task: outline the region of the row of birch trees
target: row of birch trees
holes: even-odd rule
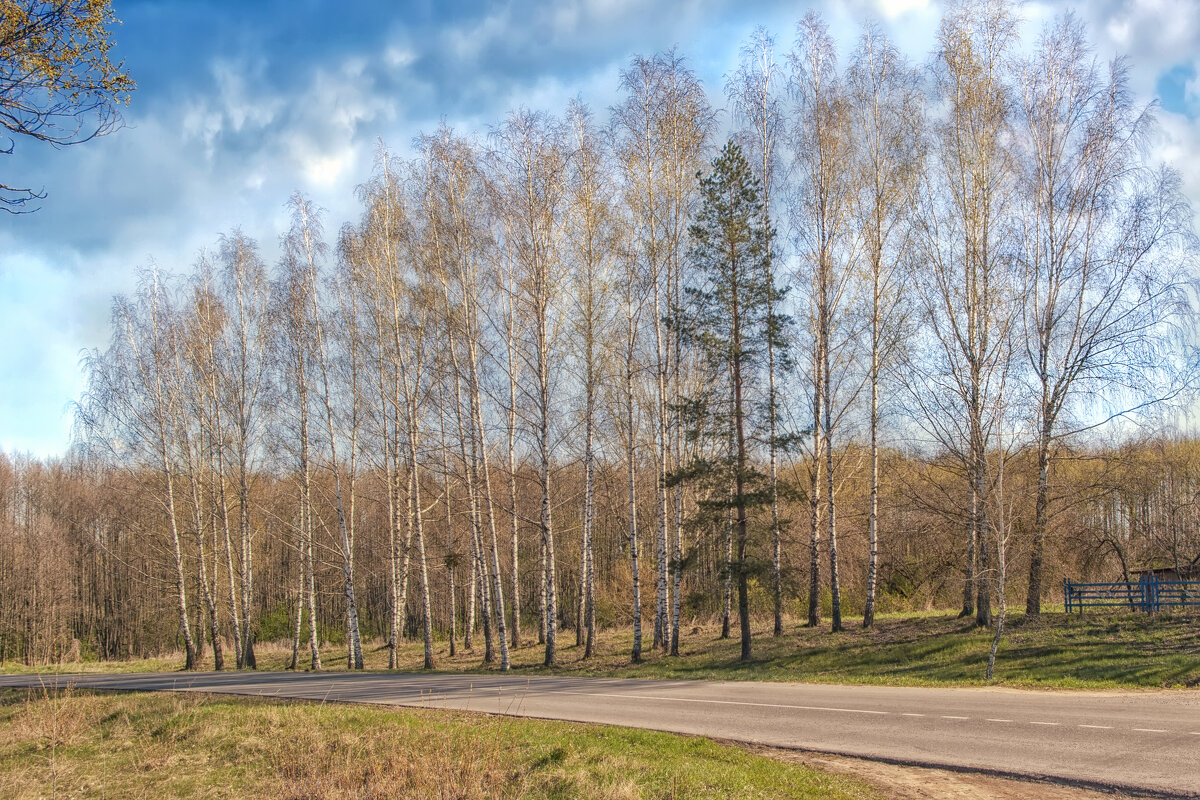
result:
[[[174,561],[161,509],[151,500],[157,477],[145,471],[114,469],[77,454],[50,460],[0,455],[0,663],[67,664],[85,660],[147,658],[181,652]],[[1059,450],[1054,475],[1055,492],[1074,499],[1054,513],[1045,566],[1048,586],[1063,580],[1138,582],[1137,569],[1162,568],[1194,580],[1200,573],[1200,511],[1195,498],[1200,479],[1200,448],[1193,437],[1140,435],[1125,442]],[[880,529],[889,532],[879,552],[877,604],[881,614],[948,608],[961,598],[961,523],[948,513],[962,479],[949,460],[905,455],[884,447],[879,499]],[[251,598],[258,665],[288,665],[293,644],[299,562],[293,516],[297,506],[296,479],[259,473],[250,484],[255,572]],[[596,645],[603,656],[627,651],[632,615],[623,464],[598,469],[594,543]],[[366,664],[386,667],[391,613],[385,497],[364,493],[356,547],[359,612]],[[427,528],[435,657],[443,664],[452,642],[457,663],[471,662],[481,653],[464,649],[466,589],[461,570],[465,518],[456,512],[450,538],[441,506]],[[711,646],[722,616],[724,540],[710,534],[684,539],[695,556],[684,568],[684,652]],[[341,560],[333,543],[334,527],[317,522],[314,612],[324,667],[341,666],[347,657]],[[804,618],[808,561],[805,529],[782,544],[786,631]],[[198,599],[198,552],[190,535],[182,543],[188,610],[200,665],[213,666],[206,610]],[[1005,465],[1005,490],[1015,519],[1033,520],[1037,472],[1035,454],[1025,451]],[[865,536],[850,534],[841,547],[846,614],[862,614],[869,553]],[[562,551],[560,628],[578,631],[577,580],[579,536],[567,534]],[[524,661],[533,657],[538,604],[537,558],[525,558],[517,584],[524,611]],[[401,629],[400,668],[419,669],[423,660],[421,604],[410,591]],[[839,489],[849,523],[864,531],[869,493],[864,469]],[[766,567],[749,581],[749,606],[758,632],[770,634],[772,606]],[[1009,601],[1024,600],[1029,537],[1017,535],[1007,547],[1013,575]],[[564,512],[581,510],[582,464],[562,470],[557,488]],[[218,581],[217,612],[221,636],[230,644],[232,635],[223,564],[210,561],[205,574]],[[316,518],[334,520],[333,493],[324,474],[316,474],[313,481]],[[749,513],[749,552],[770,553],[765,513]],[[806,501],[782,497],[782,518],[806,518]],[[640,496],[653,497],[652,474],[638,477]],[[568,649],[563,657],[572,661],[586,652],[584,646]],[[786,463],[780,472],[786,479],[801,478]],[[820,605],[828,615],[831,597],[825,587]],[[301,647],[310,640],[306,609]],[[475,615],[474,642],[480,644],[480,616]],[[536,544],[522,527],[522,548]],[[653,612],[653,597],[645,597],[647,615]]]
[[[603,115],[576,99],[560,114],[519,108],[479,137],[444,126],[418,138],[403,156],[380,145],[371,177],[359,187],[360,218],[329,233],[325,214],[298,193],[274,265],[251,238],[235,230],[181,276],[150,266],[133,294],[114,301],[112,344],[88,358],[89,390],[80,405],[81,443],[111,466],[140,474],[164,527],[180,638],[193,667],[207,631],[219,670],[228,631],[237,668],[255,666],[256,557],[268,526],[286,539],[293,665],[320,669],[320,565],[336,564],[348,664],[362,668],[361,571],[384,576],[391,667],[414,607],[427,668],[435,664],[434,606],[448,599],[451,643],[484,637],[484,660],[506,670],[533,617],[547,666],[556,663],[560,624],[569,619],[588,656],[595,646],[598,574],[597,527],[617,525],[634,661],[643,658],[643,608],[652,614],[650,647],[677,655],[688,594],[711,594],[729,636],[735,596],[744,659],[751,656],[751,589],[762,588],[778,636],[794,599],[803,593],[807,624],[843,628],[841,539],[866,540],[863,625],[873,624],[882,554],[896,537],[881,506],[881,454],[904,451],[953,481],[913,482],[902,502],[937,512],[960,531],[961,613],[991,625],[1013,551],[1027,559],[1027,614],[1038,614],[1047,595],[1047,540],[1073,499],[1059,491],[1058,463],[1088,431],[1186,396],[1190,379],[1191,210],[1173,168],[1151,163],[1152,110],[1134,100],[1124,60],[1099,61],[1079,20],[1063,15],[1026,41],[1013,3],[973,0],[948,7],[929,58],[916,66],[878,28],[866,27],[845,55],[818,15],[804,16],[786,52],[761,28],[746,41],[717,101],[677,51],[631,58],[620,74],[620,100]],[[1030,519],[1004,488],[1005,467],[1014,457],[1036,465]],[[269,479],[290,487],[288,504],[255,507],[256,484]],[[796,580],[798,556],[807,556],[806,580]],[[866,487],[846,510],[850,484]]]

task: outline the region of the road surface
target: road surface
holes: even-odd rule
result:
[[[44,683],[108,690],[174,690],[450,709],[638,727],[895,762],[1041,779],[1143,795],[1200,798],[1200,691],[1059,692],[994,689],[946,689],[737,682],[648,680],[445,674],[230,672],[68,675],[0,675],[0,687],[38,687]]]

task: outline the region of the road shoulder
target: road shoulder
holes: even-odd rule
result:
[[[872,785],[884,796],[896,800],[1028,800],[1036,796],[1039,800],[1107,800],[1131,797],[1126,794],[1105,792],[1043,781],[1032,781],[1001,777],[973,772],[895,764],[867,759],[806,751],[742,744],[754,753],[790,763],[799,763],[821,771],[853,777]]]

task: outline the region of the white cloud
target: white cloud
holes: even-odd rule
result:
[[[1194,0],[1133,0],[1122,5],[1121,10],[1113,14],[1105,28],[1116,43],[1130,50],[1143,50],[1152,47],[1165,55],[1172,55],[1193,50],[1196,43],[1197,26],[1200,21],[1200,14]]]
[[[894,20],[899,17],[917,11],[927,11],[930,6],[929,0],[875,0],[876,10],[889,20]]]
[[[263,64],[259,63],[254,65],[226,60],[217,60],[212,66],[211,70],[217,86],[217,101],[224,117],[229,120],[233,131],[240,131],[245,127],[260,129],[267,127],[276,119],[286,104],[284,97],[254,90],[248,84],[248,77],[262,85]]]
[[[1192,77],[1185,82],[1184,91],[1184,101],[1191,112],[1193,117],[1200,116],[1200,60],[1192,61]]]
[[[1058,2],[1052,4],[1056,11],[1072,9],[1088,22],[1102,56],[1108,58],[1118,55],[1128,56],[1133,67],[1134,86],[1139,92],[1149,95],[1154,93],[1157,77],[1163,72],[1182,61],[1193,59],[1200,42],[1200,8],[1194,0],[1096,0],[1085,4]]]
[[[315,187],[326,188],[335,185],[346,175],[349,167],[356,162],[355,153],[352,148],[348,148],[342,152],[330,155],[316,155],[301,160],[303,173],[307,182]]]
[[[397,45],[391,45],[386,48],[384,52],[384,62],[390,67],[394,69],[402,69],[407,67],[413,63],[417,57],[417,53],[410,48]]]
[[[479,55],[495,42],[510,40],[510,31],[513,27],[510,11],[506,9],[504,13],[493,13],[474,23],[457,28],[453,28],[446,33],[445,40],[453,57],[461,62],[476,63]]]

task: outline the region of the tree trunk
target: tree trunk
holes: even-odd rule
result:
[[[516,389],[514,345],[509,337],[509,406],[507,419],[508,469],[508,483],[511,548],[511,644],[513,648],[519,648],[521,639],[520,628],[519,541],[519,528],[517,512],[517,495],[515,441],[516,411]]]
[[[821,415],[821,362],[818,351],[814,356],[812,458],[809,479],[810,541],[810,563],[808,615],[808,627],[817,627],[821,620],[820,593],[820,562],[819,557],[822,454]]]
[[[456,654],[456,644],[457,634],[456,627],[457,623],[456,598],[455,571],[453,567],[448,567],[449,609],[449,654],[452,659]]]
[[[185,652],[185,671],[191,671],[199,668],[196,644],[191,632],[186,595],[186,579],[179,537],[174,496],[174,484],[170,466],[165,450],[166,442],[164,431],[163,435],[164,450],[162,456],[163,467],[166,485],[167,503],[167,514],[176,571],[177,610],[179,618],[180,632],[184,642]]]
[[[1038,442],[1038,480],[1036,494],[1032,549],[1030,557],[1030,569],[1026,605],[1026,616],[1040,616],[1044,561],[1044,548],[1045,536],[1048,520],[1049,483],[1048,478],[1050,455],[1050,430],[1051,422],[1043,423]]]
[[[311,671],[321,671],[321,662],[318,635],[318,621],[316,613],[315,570],[313,543],[314,532],[311,487],[311,478],[309,468],[306,399],[301,399],[301,406],[301,481],[302,504],[301,509],[301,539],[307,586],[307,600],[310,624],[309,642],[311,659]]]
[[[642,629],[636,489],[636,438],[633,383],[634,355],[636,333],[631,294],[626,294],[627,316],[627,333],[624,376],[626,426],[627,430],[626,455],[627,482],[628,536],[631,557],[633,636],[631,659],[634,664],[642,662]]]
[[[666,483],[669,451],[667,409],[667,389],[666,380],[669,369],[667,347],[663,340],[661,303],[660,296],[661,289],[655,275],[654,300],[654,320],[653,324],[656,354],[657,424],[656,459],[656,496],[657,500],[656,553],[657,579],[653,642],[654,649],[666,649],[669,645],[667,627],[667,588],[668,576],[667,551],[668,499]]]
[[[988,524],[986,507],[983,501],[975,504],[976,516],[974,528],[974,537],[976,541],[977,565],[976,579],[978,594],[976,613],[976,624],[982,627],[989,627],[992,623],[990,592],[987,579],[990,573],[989,558],[990,550],[988,546],[986,534]],[[976,478],[979,487],[973,493],[982,498],[986,497],[986,466],[981,466]]]
[[[538,645],[546,645],[547,621],[547,570],[546,543],[543,536],[539,540],[540,545],[539,593],[539,632]]]
[[[822,343],[821,347],[823,363],[822,375],[823,379],[824,426],[825,470],[827,502],[827,534],[829,551],[831,598],[831,631],[836,632],[842,631],[841,604],[837,549],[835,475],[834,467],[832,389],[831,379],[829,321],[826,316],[822,326]]]
[[[733,592],[733,542],[734,536],[733,513],[732,502],[730,502],[725,514],[722,581],[723,587],[722,620],[720,639],[730,639],[731,631],[732,598]],[[732,501],[735,491],[733,482],[731,482],[727,495],[728,500]]]
[[[389,454],[389,444],[386,433],[388,424],[384,420],[385,480],[387,484],[388,506],[389,596],[391,607],[388,635],[388,647],[389,651],[388,670],[398,669],[398,654],[402,632],[401,628],[404,609],[403,594],[401,590],[401,552],[399,536],[399,465],[396,458],[399,443],[391,442]]]
[[[490,481],[490,471],[485,444],[481,439],[478,444],[479,450],[478,457],[482,473],[481,481],[483,488],[490,541],[492,602],[494,603],[495,621],[500,651],[501,662],[500,667],[502,672],[507,672],[510,667],[509,645],[507,637],[504,604],[503,581],[501,572],[498,539]],[[477,396],[473,401],[476,417],[474,430],[482,432],[482,418]]]
[[[415,422],[417,410],[415,406],[415,397],[409,400],[409,458],[411,466],[410,493],[413,499],[413,523],[415,530],[421,580],[424,654],[424,669],[434,669],[432,621],[429,584],[424,537],[423,512],[421,505],[420,479],[417,467],[417,433]]]
[[[868,513],[868,561],[866,593],[864,608],[863,627],[868,628],[873,625],[875,616],[878,544],[878,496],[879,492],[878,447],[879,415],[879,384],[881,337],[881,256],[882,226],[877,212],[875,219],[874,243],[875,251],[872,255],[872,299],[870,383],[869,453],[870,467]]]
[[[242,651],[241,662],[246,668],[257,669],[257,663],[254,648],[253,617],[253,533],[250,520],[249,478],[245,460],[246,443],[242,442],[242,457],[239,463],[239,524],[242,542],[241,623],[242,628],[241,645]]]
[[[747,461],[747,456],[744,429],[741,366],[735,358],[733,369],[734,413],[736,444],[735,498],[736,508],[737,543],[738,603],[742,661],[749,661],[751,657],[751,635],[748,594],[748,578],[745,559],[748,535],[744,480]],[[735,341],[734,352],[740,352],[740,343]],[[735,309],[734,327],[738,325]]]
[[[972,479],[970,487],[969,520],[967,526],[967,548],[964,571],[963,608],[957,617],[962,618],[973,616],[975,612],[976,550],[976,508],[980,500],[975,483]]]

